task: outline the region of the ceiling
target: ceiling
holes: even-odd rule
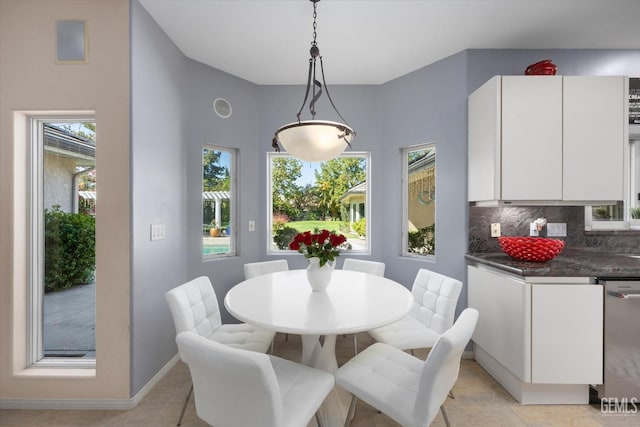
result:
[[[506,48],[521,49],[640,49],[640,0],[322,0],[317,5],[317,43],[324,61],[327,84],[382,84],[465,49]],[[138,0],[187,57],[260,85],[306,83],[310,44],[313,36],[313,3],[307,0]]]

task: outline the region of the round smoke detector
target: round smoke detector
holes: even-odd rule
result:
[[[218,116],[222,118],[226,118],[230,117],[232,112],[232,108],[228,100],[221,98],[216,98],[213,103],[214,110]]]

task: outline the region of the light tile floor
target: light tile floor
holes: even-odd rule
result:
[[[455,399],[448,399],[445,405],[452,425],[456,427],[488,426],[528,426],[532,427],[555,426],[595,427],[600,426],[640,426],[640,415],[625,415],[602,414],[599,405],[520,405],[473,360],[462,360],[460,377],[454,389]],[[186,366],[180,361],[153,389],[136,408],[128,411],[16,410],[0,410],[0,427],[73,426],[148,426],[169,427],[175,425],[182,403],[190,385],[190,377]],[[365,403],[359,402],[351,427],[397,427],[398,424]],[[287,341],[282,334],[278,334],[275,343],[275,354],[293,360],[299,360],[301,345],[299,337],[290,335]],[[346,362],[353,354],[351,335],[337,339],[337,356],[340,364]],[[208,425],[197,418],[192,400],[187,409],[182,426],[187,427],[203,427]],[[359,347],[364,348],[373,342],[366,333],[358,336]],[[431,426],[437,427],[444,426],[443,417],[439,414]],[[415,354],[424,359],[427,351],[420,351]]]

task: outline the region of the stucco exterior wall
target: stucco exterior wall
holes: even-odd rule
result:
[[[51,153],[45,153],[44,158],[44,204],[44,208],[49,210],[55,205],[59,205],[61,210],[65,212],[72,212],[73,206],[72,200],[73,182],[73,173],[75,169],[75,162],[72,158],[67,158]]]

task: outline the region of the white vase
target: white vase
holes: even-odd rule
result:
[[[334,268],[335,262],[327,262],[324,266],[320,267],[320,258],[316,257],[312,257],[308,259],[310,264],[307,268],[307,279],[311,287],[314,292],[325,292],[331,280],[331,276]]]

